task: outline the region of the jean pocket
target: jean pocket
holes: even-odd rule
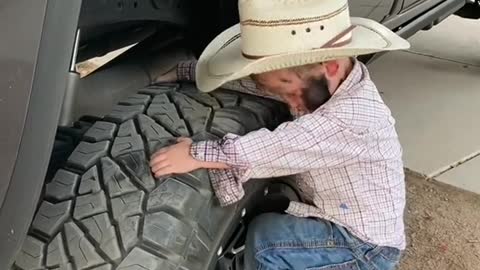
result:
[[[348,261],[343,263],[337,264],[331,264],[319,267],[314,267],[306,268],[306,270],[360,270],[360,268],[358,265],[356,260],[351,260],[353,261]]]
[[[370,263],[374,265],[377,269],[384,269],[386,270],[395,269],[399,262],[401,257],[401,253],[400,250],[394,248],[388,247],[377,247],[370,253],[374,253],[375,255],[370,257],[369,259]],[[372,255],[374,254],[370,254],[368,255]]]
[[[379,254],[382,257],[386,260],[391,262],[396,263],[400,260],[401,254],[400,250],[393,248],[388,247],[384,247]]]

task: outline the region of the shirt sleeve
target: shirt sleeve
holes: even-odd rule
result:
[[[256,84],[252,79],[248,78],[241,79],[225,83],[222,87],[224,89],[236,91],[258,96],[272,99],[283,102],[282,99],[265,91],[258,88]],[[177,66],[177,79],[180,81],[184,81],[195,82],[195,74],[196,70],[197,60],[192,60],[180,62]]]
[[[242,182],[238,181],[238,175],[242,175],[242,169],[238,168],[231,168],[229,169],[212,169],[208,170],[212,186],[217,198],[218,198],[221,206],[226,206],[234,203],[240,200],[244,195],[244,191],[242,186]],[[193,143],[191,149],[191,155],[199,160],[221,162],[226,163],[227,159],[219,150],[221,147],[220,141],[206,141],[203,143]]]
[[[183,61],[178,63],[177,68],[177,79],[180,81],[188,81],[192,82],[195,81],[195,70],[197,62],[196,60],[192,60],[188,61]]]
[[[219,201],[221,206],[227,206],[236,202],[242,199],[245,194],[244,190],[242,186],[243,182],[237,181],[238,177],[237,175],[241,174],[241,170],[234,168],[230,169],[217,169],[209,170],[210,181],[214,190],[215,194]]]
[[[233,201],[237,200],[243,196],[242,184],[252,178],[269,178],[296,174],[320,168],[345,166],[364,151],[364,144],[360,142],[362,137],[351,134],[349,130],[341,126],[335,120],[320,112],[303,116],[294,121],[282,124],[275,130],[261,129],[242,136],[227,134],[222,140],[197,142],[192,145],[191,154],[197,159],[205,161],[226,163],[234,169],[228,173],[230,177],[217,177],[214,181],[219,181],[213,185],[220,200],[227,204],[232,200],[221,199],[228,194],[242,194],[237,196],[228,196],[234,197]]]

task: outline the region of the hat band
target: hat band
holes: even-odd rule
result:
[[[323,15],[319,16],[302,18],[290,19],[268,20],[261,20],[249,19],[239,22],[243,26],[248,26],[267,27],[282,26],[291,25],[295,25],[318,22],[325,20],[330,19],[342,13],[343,12],[348,10],[348,4],[346,3],[342,7],[328,14]]]
[[[311,50],[321,49],[332,48],[344,46],[348,44],[352,41],[352,37],[351,36],[347,39],[343,41],[339,42],[338,41],[345,37],[347,35],[352,32],[356,25],[352,25],[336,36],[334,37],[322,46],[319,48],[314,48]],[[265,57],[274,56],[272,55],[264,55],[260,56],[247,54],[243,52],[242,53],[242,54],[245,58],[250,59],[260,59]]]

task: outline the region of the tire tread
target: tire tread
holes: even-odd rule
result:
[[[15,269],[49,269],[64,270],[95,269],[162,270],[177,269],[188,270],[205,269],[215,256],[220,232],[226,228],[225,217],[238,211],[235,207],[222,208],[214,195],[207,170],[198,170],[187,174],[171,176],[155,180],[150,171],[148,157],[158,149],[173,144],[178,136],[189,136],[196,140],[218,139],[228,132],[240,134],[268,125],[276,126],[287,110],[272,101],[257,100],[258,98],[229,91],[219,91],[209,94],[200,93],[191,85],[166,84],[146,88],[124,99],[103,119],[93,124],[68,159],[66,167],[57,171],[52,181],[46,185],[45,192],[22,250],[16,258]]]

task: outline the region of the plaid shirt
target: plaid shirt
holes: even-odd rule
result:
[[[273,131],[262,129],[240,136],[228,133],[223,139],[216,141],[206,141],[194,143],[191,148],[192,157],[204,161],[228,163],[232,170],[210,170],[212,185],[222,205],[228,205],[241,199],[244,194],[242,184],[250,179],[275,177],[293,175],[306,203],[294,202],[290,203],[287,213],[301,217],[319,217],[345,227],[353,234],[367,242],[383,246],[389,246],[404,249],[406,244],[403,217],[405,202],[405,187],[401,148],[390,111],[381,98],[364,65],[356,60],[353,70],[328,101],[314,112],[282,124]],[[257,89],[254,82],[248,79],[242,79],[222,86],[225,88],[263,96],[262,92]],[[195,77],[195,62],[184,62],[179,65],[177,74],[179,79],[192,81]]]

